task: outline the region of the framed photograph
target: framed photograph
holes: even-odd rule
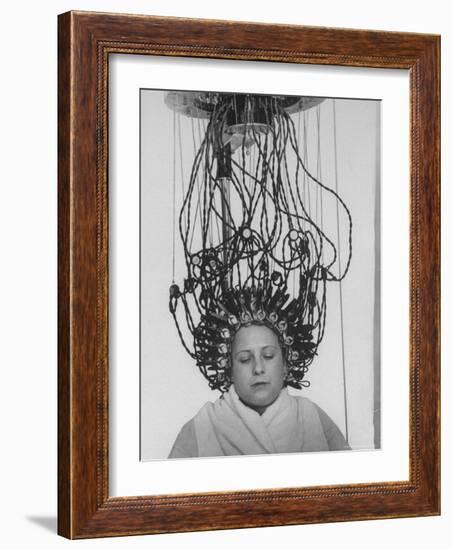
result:
[[[201,91],[173,91],[141,89],[141,276],[141,460],[198,457],[380,448],[379,275],[380,270],[379,191],[378,173],[380,101]],[[284,384],[272,385],[273,349],[263,346],[262,365],[245,340],[235,362],[232,350],[247,333],[253,338],[273,332],[281,342],[287,370]],[[312,407],[308,397],[315,402],[322,429],[302,438],[301,419],[309,413],[298,407]],[[284,387],[299,398],[293,410],[300,414],[292,429],[280,431],[280,421],[287,424]],[[220,134],[228,136],[223,154],[231,166],[215,165]],[[174,429],[207,402],[207,406],[185,427],[173,448],[167,446],[177,438]],[[240,378],[248,365],[256,369],[249,381]],[[254,423],[253,438],[248,438],[248,423]],[[151,184],[156,181],[174,182],[164,187]],[[212,295],[209,304],[200,303],[205,294]],[[248,399],[257,409],[240,407]],[[340,163],[346,157],[360,162]],[[217,170],[230,171],[220,179]],[[298,303],[303,310],[291,312]],[[288,436],[275,445],[282,433]],[[232,385],[232,362],[236,379]]]
[[[59,534],[79,538],[431,515],[440,514],[439,349],[439,36],[81,12],[59,15],[59,472]]]

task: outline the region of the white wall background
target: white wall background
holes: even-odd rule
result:
[[[122,547],[133,548],[182,546],[186,548],[225,548],[235,544],[239,549],[254,545],[264,548],[287,544],[314,546],[320,549],[343,545],[350,549],[406,546],[416,550],[432,544],[437,548],[449,548],[448,538],[452,533],[452,478],[449,466],[451,459],[451,402],[443,398],[443,513],[442,517],[247,530],[98,540],[72,543],[56,536],[56,157],[56,48],[57,14],[70,9],[78,9],[285,23],[437,33],[442,33],[442,89],[448,90],[452,73],[451,52],[452,25],[446,2],[432,0],[428,3],[414,0],[408,4],[382,0],[376,6],[356,0],[320,0],[316,3],[296,3],[287,0],[246,3],[241,0],[230,0],[226,3],[208,3],[201,0],[105,1],[50,1],[44,3],[9,2],[2,9],[2,75],[0,111],[2,161],[0,165],[2,197],[0,201],[0,247],[1,253],[0,318],[2,383],[0,387],[0,404],[2,444],[2,465],[0,476],[2,532],[2,546],[9,549],[32,547],[48,549],[81,545],[85,548]],[[450,340],[447,336],[452,328],[450,286],[443,285],[443,396],[452,390],[452,374],[447,368],[452,356]],[[450,279],[452,264],[449,240],[452,231],[450,207],[452,196],[451,186],[443,185],[443,281]],[[450,181],[451,160],[445,156],[450,147],[451,105],[443,101],[443,182]]]

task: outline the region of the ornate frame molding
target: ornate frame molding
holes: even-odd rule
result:
[[[82,12],[69,12],[59,16],[59,104],[58,163],[59,253],[58,385],[59,411],[58,532],[65,537],[76,538],[294,524],[439,514],[440,488],[439,396],[440,240],[440,160],[439,89],[440,38],[430,35],[199,20]],[[410,235],[410,480],[399,482],[214,493],[111,498],[108,494],[108,79],[109,54],[163,55],[405,69],[410,71],[411,145]]]

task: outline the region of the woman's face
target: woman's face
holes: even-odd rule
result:
[[[285,364],[281,348],[276,334],[269,327],[258,325],[250,325],[239,329],[235,336],[232,346],[232,381],[239,398],[247,405],[261,414],[271,404],[276,400],[284,384]]]

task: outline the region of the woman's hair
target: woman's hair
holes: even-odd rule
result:
[[[197,364],[212,389],[217,389],[223,392],[227,391],[232,383],[231,378],[231,354],[234,337],[241,327],[254,324],[268,327],[276,334],[287,366],[286,385],[296,388],[306,387],[310,384],[303,378],[316,353],[321,335],[314,325],[308,323],[303,314],[305,310],[300,302],[295,300],[289,301],[289,295],[281,288],[276,289],[269,287],[266,292],[262,289],[247,288],[239,290],[230,290],[224,293],[222,302],[218,302],[202,316],[201,321],[194,331],[194,347]]]

